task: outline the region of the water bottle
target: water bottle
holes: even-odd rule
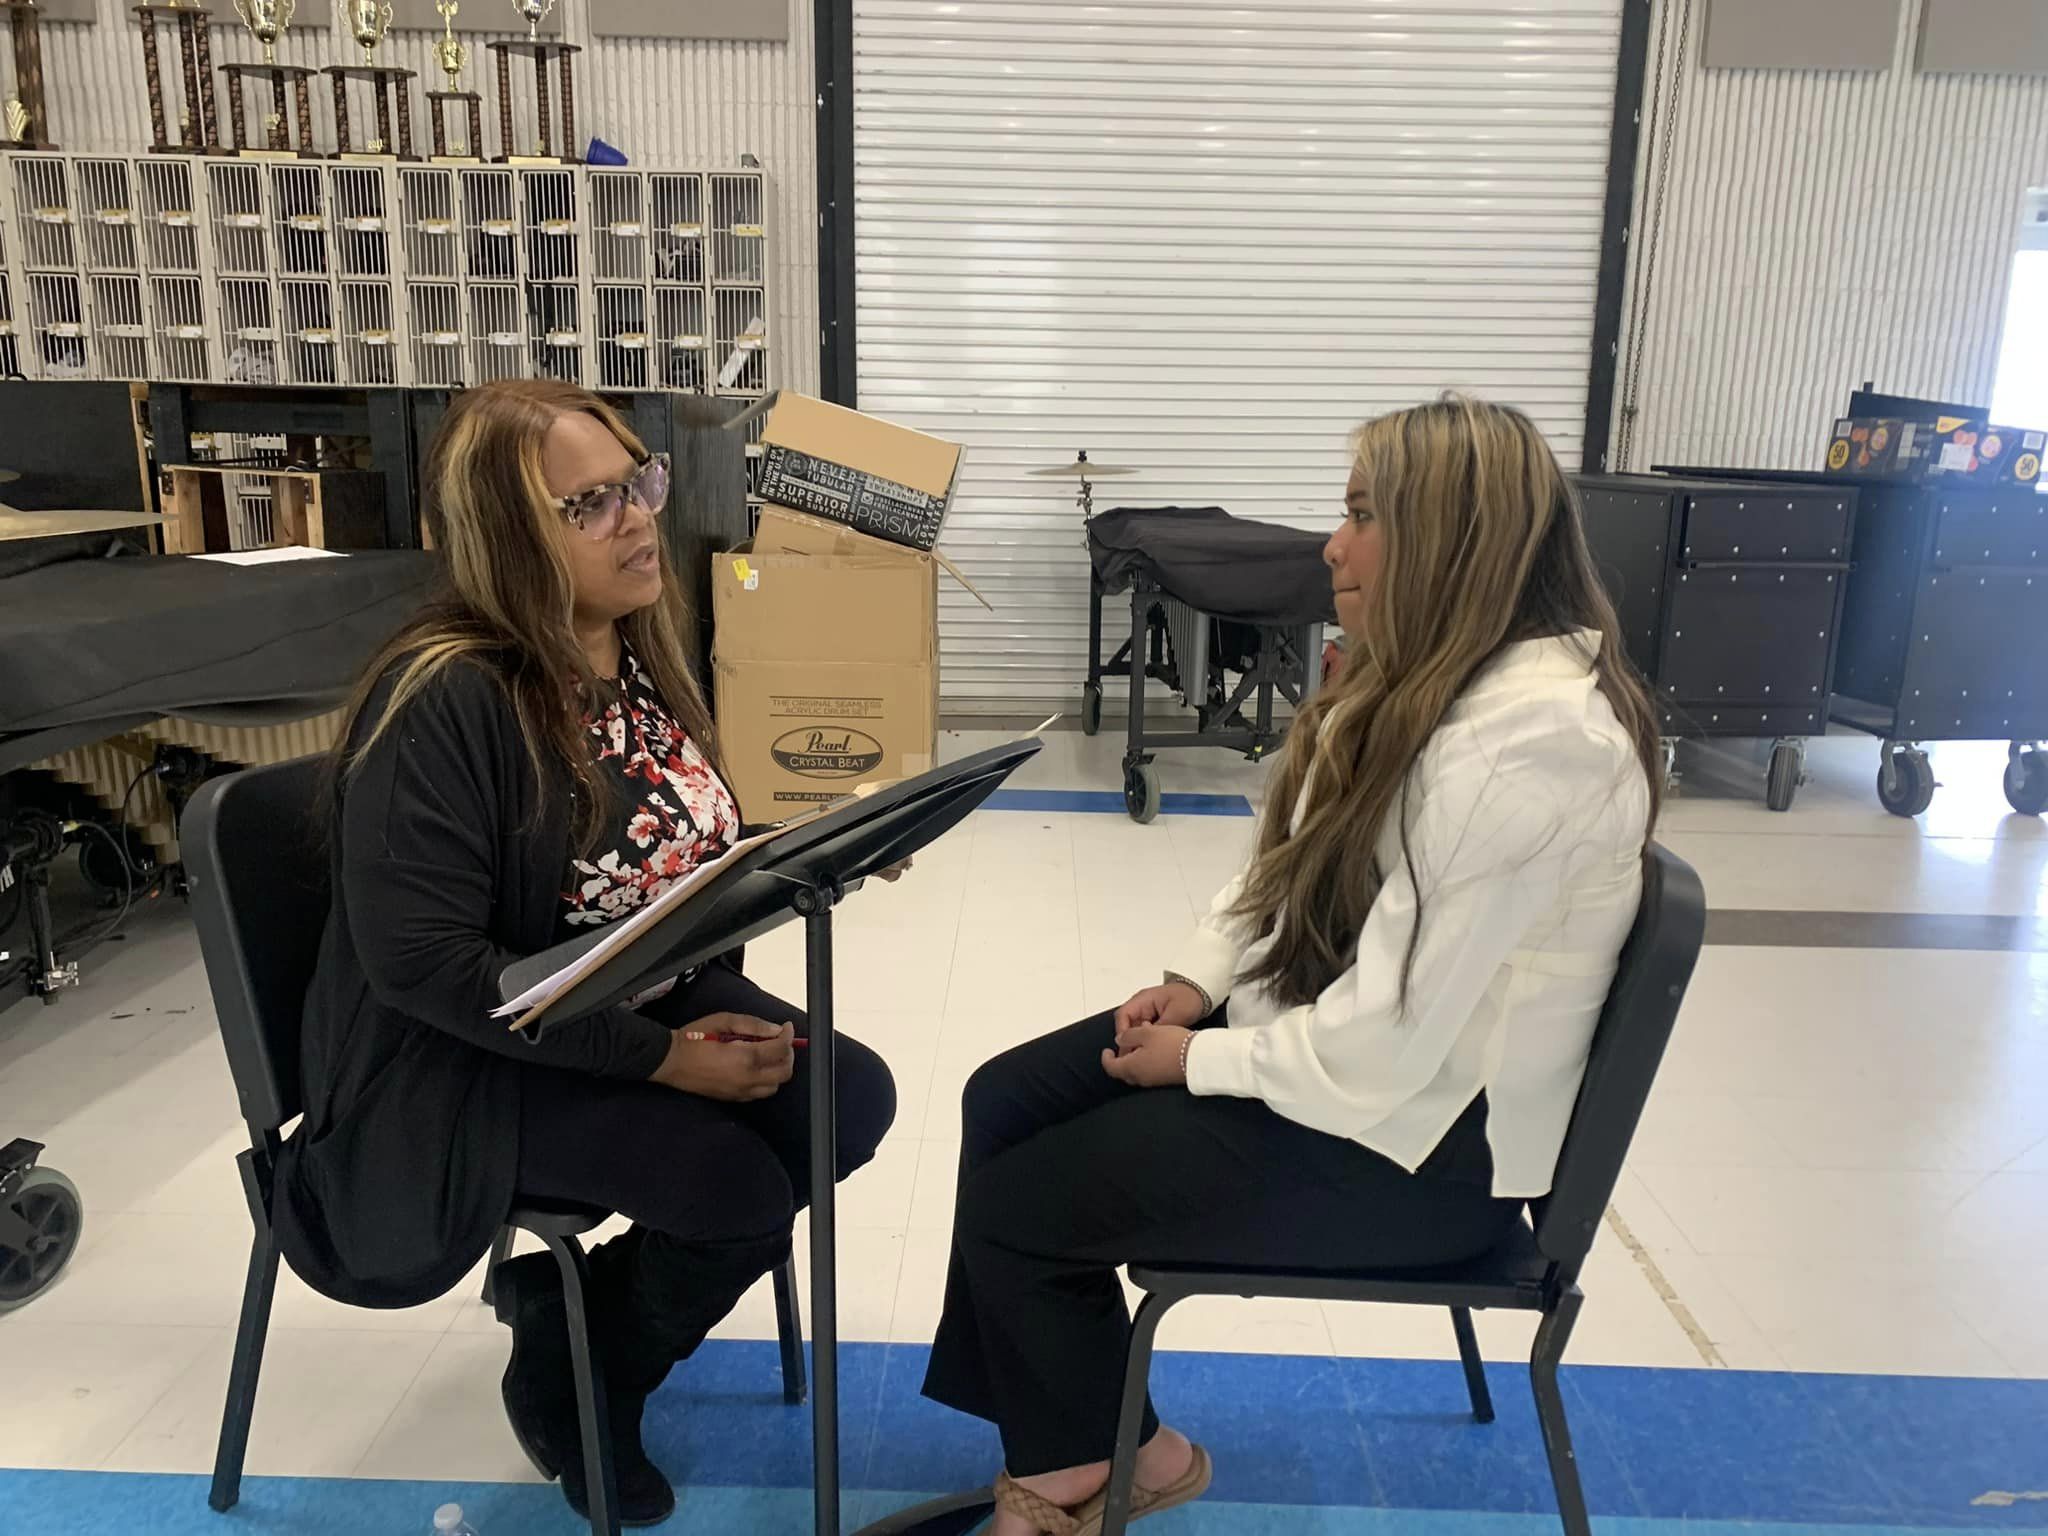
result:
[[[454,1502],[440,1506],[436,1511],[433,1520],[433,1531],[436,1536],[479,1536],[477,1529],[464,1518],[462,1507]]]

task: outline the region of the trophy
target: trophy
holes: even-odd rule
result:
[[[394,153],[401,159],[415,159],[412,146],[410,83],[415,76],[411,70],[376,64],[376,50],[392,22],[391,0],[346,0],[345,12],[351,36],[363,51],[361,64],[330,66],[324,71],[332,79],[337,135],[337,158],[352,158],[352,125],[348,83],[353,80],[370,84],[378,130],[365,147],[372,158]],[[397,135],[393,140],[393,99],[395,95]]]
[[[539,38],[539,27],[552,11],[556,0],[511,0],[516,11],[528,24],[528,38],[518,41],[493,41],[486,46],[496,55],[500,129],[500,162],[550,164],[577,163],[572,62],[578,46]],[[537,130],[532,154],[520,154],[516,149],[510,58],[514,53],[532,57],[535,65]],[[548,65],[551,60],[558,60],[563,145],[561,154],[555,154],[552,138],[552,105]]]
[[[181,0],[148,0],[131,8],[139,23],[152,129],[151,153],[209,154],[220,151],[219,120],[214,88],[210,33],[212,18],[202,6]],[[158,24],[175,27],[184,103],[177,110],[178,138],[173,144],[166,129],[171,118],[159,56]]]
[[[446,78],[446,89],[428,92],[434,157],[437,162],[476,160],[482,154],[482,98],[478,93],[462,89],[461,78],[469,60],[469,49],[454,36],[454,20],[459,11],[459,0],[436,0],[436,10],[444,22],[443,35],[432,44],[433,58]],[[467,138],[451,137],[446,120],[451,107],[467,119]]]
[[[56,148],[48,139],[48,121],[40,47],[39,8],[35,0],[0,0],[0,10],[5,10],[10,24],[14,70],[15,94],[6,101],[4,138],[0,138],[0,149],[45,150]]]
[[[227,77],[232,149],[243,156],[291,158],[314,157],[309,80],[316,71],[304,66],[279,64],[275,55],[276,42],[290,28],[296,0],[234,0],[235,10],[247,29],[265,49],[261,64],[226,64],[220,70]],[[261,150],[251,145],[246,135],[244,85],[250,79],[269,82],[271,109],[264,115],[265,145]]]
[[[526,19],[529,29],[528,42],[539,42],[538,26],[552,11],[555,0],[513,0],[514,7],[520,15]]]
[[[276,66],[275,43],[290,26],[295,10],[296,0],[234,0],[235,9],[244,25],[264,47],[264,65]]]

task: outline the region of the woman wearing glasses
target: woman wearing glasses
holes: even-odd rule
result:
[[[630,913],[738,839],[740,812],[719,771],[708,714],[688,664],[686,611],[660,534],[670,472],[596,396],[553,382],[502,382],[456,396],[427,463],[426,520],[447,562],[447,593],[385,647],[348,709],[329,827],[334,901],[306,1003],[302,1074],[306,1114],[280,1160],[279,1236],[292,1267],[318,1290],[350,1304],[398,1308],[438,1297],[468,1274],[516,1201],[571,1202],[621,1212],[634,1226],[592,1253],[592,1319],[606,1374],[622,1513],[629,1524],[656,1523],[674,1509],[674,1491],[640,1444],[641,1409],[654,1387],[789,1249],[794,1215],[809,1200],[807,1094],[793,1040],[802,1017],[723,961],[531,1043],[490,1018],[503,965]],[[503,1398],[519,1444],[580,1512],[587,1507],[561,1291],[551,1257],[535,1253],[498,1267],[496,1305],[514,1333]],[[840,1177],[867,1162],[894,1116],[894,1084],[878,1056],[842,1037],[837,1061]]]

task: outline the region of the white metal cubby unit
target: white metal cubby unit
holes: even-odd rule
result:
[[[501,377],[545,376],[602,388],[759,395],[768,388],[770,334],[766,184],[762,172],[292,162],[21,153],[0,154],[0,366],[35,377],[443,388]]]
[[[756,396],[766,393],[769,335],[766,192],[764,177],[758,172],[716,172],[708,174],[706,192],[710,215],[709,238],[714,376],[713,385],[717,393]]]
[[[395,223],[399,194],[395,164],[365,163],[329,166],[331,239],[338,293],[338,310],[342,377],[356,387],[390,387],[409,381],[398,310]]]
[[[71,379],[93,377],[82,267],[76,175],[70,158],[52,153],[10,155],[6,181],[12,204],[14,279],[21,371],[30,378]]]
[[[203,382],[223,377],[222,354],[209,295],[212,278],[209,248],[205,237],[201,182],[194,160],[155,155],[135,163],[142,252],[149,293],[152,378],[170,382]]]
[[[398,169],[398,259],[404,282],[404,310],[411,381],[422,388],[451,388],[470,376],[465,365],[463,287],[466,248],[455,169],[441,166],[405,166]]]

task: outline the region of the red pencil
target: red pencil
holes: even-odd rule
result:
[[[682,1031],[682,1038],[694,1042],[737,1043],[768,1043],[761,1037],[725,1032],[714,1034],[691,1030]],[[791,1041],[792,1046],[799,1048],[809,1046],[808,1038],[799,1036]]]

